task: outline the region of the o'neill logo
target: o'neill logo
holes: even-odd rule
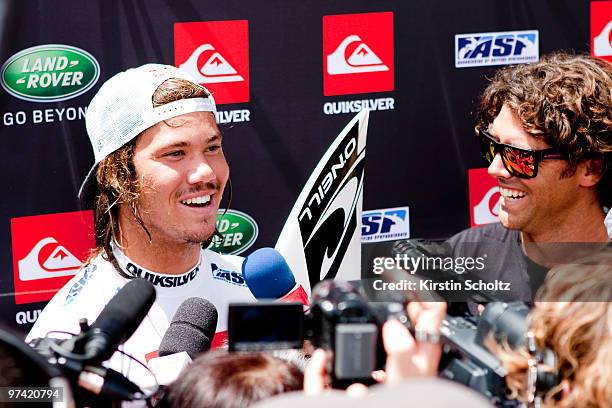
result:
[[[325,153],[308,179],[297,200],[283,228],[275,247],[284,257],[299,283],[308,294],[313,286],[323,279],[334,279],[351,280],[360,278],[361,262],[361,214],[363,194],[363,178],[369,110],[364,110],[353,118],[335,139]]]
[[[61,101],[73,98],[86,92],[98,81],[100,68],[98,62],[90,53],[75,47],[64,45],[40,45],[23,50],[12,56],[6,61],[1,70],[1,84],[4,89],[17,98],[37,102],[48,102]]]
[[[191,23],[174,23],[175,64],[192,75],[199,83],[207,87],[213,94],[217,104],[248,102],[250,98],[249,91],[248,20],[236,20],[230,21],[195,22]]]
[[[487,33],[461,34],[455,35],[455,67],[459,68],[463,67],[484,66],[524,63],[534,62],[539,60],[539,34],[537,30],[522,31],[498,32]]]
[[[93,228],[93,215],[91,211],[74,212],[15,218],[11,219],[11,234],[13,250],[13,259],[15,294],[15,300],[17,304],[28,303],[49,300],[79,269],[82,263],[87,257],[91,249],[95,247]]]
[[[595,2],[591,2],[591,47],[592,55],[606,60],[612,62],[612,41],[611,37],[612,29],[612,1],[599,1]]]
[[[394,77],[393,66],[394,60],[393,37],[393,12],[371,13],[323,16],[324,89],[324,96],[389,91],[394,90]]]
[[[362,195],[364,167],[365,149],[358,150],[358,125],[355,124],[342,142],[336,148],[312,187],[304,206],[300,212],[298,217],[311,288],[321,280],[335,278],[353,236],[359,225],[358,214],[358,198]]]
[[[497,222],[499,221],[498,217],[500,208],[500,199],[501,197],[496,179],[488,175],[486,167],[481,169],[472,169],[468,170],[470,206],[471,212],[470,217],[472,226],[482,225]]]
[[[252,217],[245,213],[240,211],[230,209],[228,210],[219,210],[217,216],[217,230],[223,237],[215,236],[209,248],[214,251],[220,253],[237,255],[245,251],[252,246],[258,236],[258,225]]]

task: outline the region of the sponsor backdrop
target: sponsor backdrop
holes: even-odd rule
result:
[[[230,209],[218,221],[224,237],[215,241],[215,250],[244,255],[261,246],[273,246],[304,184],[333,139],[362,107],[370,109],[363,203],[362,245],[407,237],[444,238],[468,226],[494,221],[499,193],[487,177],[472,130],[478,95],[495,69],[502,65],[535,61],[553,50],[572,49],[611,59],[612,1],[560,0],[553,2],[503,1],[319,1],[301,2],[228,0],[220,2],[152,0],[72,2],[67,0],[45,1],[23,0],[0,2],[0,143],[3,161],[0,213],[0,323],[25,333],[47,300],[76,270],[94,244],[91,209],[80,207],[75,194],[93,159],[83,121],[87,105],[102,83],[120,70],[152,61],[182,66],[213,92],[219,105],[218,121],[225,135],[225,149],[231,168],[233,195]]]

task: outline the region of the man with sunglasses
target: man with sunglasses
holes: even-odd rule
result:
[[[499,222],[463,231],[450,239],[453,256],[484,256],[485,268],[463,278],[490,282],[499,281],[510,285],[498,285],[491,294],[497,299],[530,301],[549,268],[560,263],[570,263],[595,250],[610,250],[609,240],[604,223],[605,211],[612,205],[612,64],[588,56],[557,53],[543,58],[537,63],[507,67],[498,71],[482,95],[476,130],[482,154],[489,164],[488,173],[497,180],[500,189]]]

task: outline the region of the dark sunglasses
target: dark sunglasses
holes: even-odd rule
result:
[[[562,159],[563,157],[556,149],[551,148],[540,150],[533,150],[521,148],[506,144],[500,143],[494,139],[494,137],[486,131],[479,129],[478,131],[480,147],[483,155],[489,164],[493,161],[496,155],[500,154],[504,166],[511,175],[521,178],[533,178],[537,176],[539,161],[545,159]]]

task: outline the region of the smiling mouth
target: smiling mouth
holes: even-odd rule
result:
[[[181,204],[185,205],[189,207],[200,208],[210,205],[211,201],[211,196],[209,195],[204,195],[200,196],[184,200],[180,200]]]
[[[500,187],[500,194],[506,199],[515,200],[519,200],[527,196],[527,193],[523,192],[523,191]]]

